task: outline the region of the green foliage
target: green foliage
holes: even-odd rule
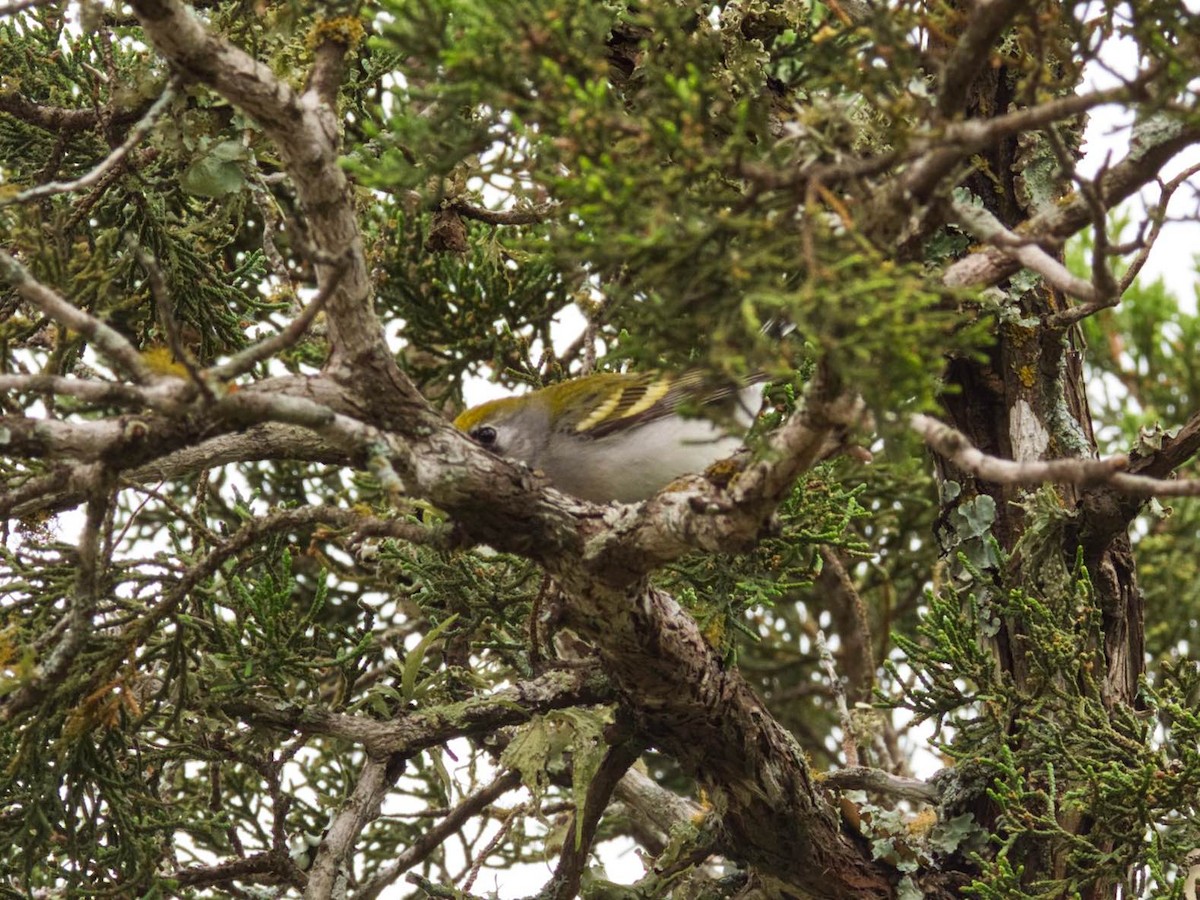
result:
[[[722,558],[698,556],[686,558],[666,569],[661,583],[684,601],[716,646],[730,650],[730,663],[737,659],[729,640],[739,631],[753,638],[756,634],[743,623],[748,612],[771,608],[809,586],[820,566],[819,547],[839,547],[856,554],[865,551],[865,544],[851,535],[851,526],[868,515],[859,502],[862,487],[849,487],[835,480],[832,465],[819,468],[778,509],[778,533],[764,538],[751,553]]]
[[[939,823],[878,801],[860,806],[862,833],[911,899],[924,873],[966,872],[972,897],[1069,896],[1099,875],[1140,874],[1132,893],[1180,893],[1179,862],[1199,843],[1200,745],[1196,552],[1200,504],[1188,499],[1147,511],[1134,533],[1151,663],[1136,713],[1106,704],[1102,634],[1107,616],[1080,561],[1061,552],[1075,523],[1053,490],[1018,498],[1025,536],[1005,554],[994,530],[1014,507],[935,474],[904,414],[936,402],[948,361],[982,359],[998,334],[1041,326],[1022,303],[1041,286],[1034,272],[1014,274],[998,302],[945,290],[940,271],[974,242],[953,225],[910,236],[944,196],[882,205],[889,179],[937,136],[936,74],[965,21],[958,5],[887,3],[850,22],[841,6],[803,0],[634,4],[564,0],[382,0],[359,22],[372,36],[351,54],[337,108],[375,303],[394,353],[434,399],[453,407],[465,373],[487,371],[509,384],[542,384],[594,367],[702,367],[730,377],[761,371],[806,384],[816,368],[868,399],[881,432],[870,466],[844,459],[811,469],[752,553],[687,558],[653,576],[684,603],[728,668],[736,666],[819,769],[843,763],[846,742],[869,764],[901,770],[921,737],[863,703],[877,690],[937,729],[938,748],[955,763]],[[395,501],[375,474],[285,458],[225,465],[153,486],[121,482],[100,543],[101,587],[76,664],[0,728],[0,892],[213,897],[262,887],[299,891],[301,868],[357,785],[367,757],[360,744],[291,725],[341,715],[374,728],[437,717],[471,737],[389,760],[388,805],[355,846],[355,886],[381,875],[499,765],[514,765],[532,794],[485,809],[460,834],[466,858],[502,867],[545,860],[581,806],[604,750],[608,707],[558,709],[510,730],[471,732],[463,711],[499,688],[553,671],[554,586],[528,561],[486,550],[444,549],[444,514],[419,501]],[[167,341],[139,250],[154,257],[188,353],[208,362],[284,325],[313,278],[297,196],[258,125],[215,93],[189,82],[129,158],[92,187],[0,208],[2,241],[39,279],[153,353]],[[0,19],[0,196],[92,171],[148,109],[170,77],[124,11],[84,3],[77,29],[53,3]],[[1193,412],[1200,393],[1200,319],[1161,284],[1135,284],[1119,307],[1081,322],[1100,444],[1106,452],[1148,449]],[[1084,55],[1116,36],[1156,63],[1154,93],[1186,109],[1196,15],[1169,0],[1140,0],[1132,18],[1123,3],[1028,7],[988,58],[988,77],[1010,66],[1013,107],[1073,89]],[[81,586],[72,520],[12,519],[0,541],[0,699],[20,694],[46,665]],[[320,4],[203,3],[203,18],[300,90],[305,85]],[[728,897],[748,889],[743,871],[712,881],[693,864],[716,839],[709,819],[678,826],[641,883],[617,887],[589,869],[583,897]],[[0,372],[90,375],[83,339],[34,315],[0,292]],[[1059,174],[1044,133],[1014,139],[1015,204],[1034,208],[1056,200]],[[104,403],[12,393],[2,411],[85,421],[118,412]],[[468,896],[463,866],[442,846],[415,865],[433,896]],[[251,377],[320,367],[327,353],[321,325]],[[242,863],[262,854],[274,868],[210,884],[173,883],[216,861]],[[26,491],[54,462],[0,457],[3,493]],[[816,643],[826,636],[851,706],[850,736]],[[684,795],[695,785],[671,760],[649,756],[655,779]],[[76,115],[81,125],[55,129],[19,113],[23,102]],[[1006,173],[973,159],[975,197],[1000,193]],[[353,510],[357,525],[285,522],[286,513]],[[413,541],[363,536],[378,517],[412,528]],[[606,814],[602,838],[638,833],[631,822]],[[1086,241],[1068,247],[1069,263],[1086,275]],[[576,312],[591,329],[576,341],[563,321]]]
[[[1146,685],[1143,694],[1159,731],[1127,709],[1105,703],[1102,617],[1081,563],[1068,568],[1060,558],[1062,518],[1035,501],[1028,506],[1032,524],[1013,556],[1000,559],[1000,568],[987,575],[961,556],[963,575],[930,591],[918,641],[897,634],[895,640],[918,684],[896,701],[922,719],[932,719],[943,739],[939,749],[958,764],[949,778],[986,784],[987,811],[996,821],[992,839],[994,853],[972,852],[979,874],[964,894],[981,898],[1071,896],[1099,877],[1124,878],[1131,865],[1145,865],[1163,877],[1200,838],[1200,830],[1180,806],[1180,799],[1198,796],[1200,777],[1193,746],[1179,756],[1178,735],[1189,735],[1196,723],[1182,702],[1198,678],[1194,663],[1165,668],[1162,688]],[[1057,875],[1042,874],[1032,881],[1009,863],[1035,847]],[[1008,635],[1012,671],[1003,673],[995,664],[993,642],[1002,622]]]
[[[804,205],[786,184],[764,188],[753,181],[758,167],[791,165],[879,141],[865,112],[846,133],[845,50],[861,36],[813,43],[814,11],[803,4],[750,4],[711,21],[684,5],[659,5],[637,11],[604,4],[558,4],[435,2],[389,6],[393,16],[373,48],[409,60],[404,79],[365,126],[371,140],[350,150],[350,167],[361,182],[401,197],[415,191],[425,206],[502,202],[518,211],[539,209],[539,224],[471,241],[470,256],[460,261],[400,260],[421,245],[422,222],[399,215],[401,241],[376,245],[385,260],[399,253],[391,284],[431,286],[434,294],[388,300],[438,346],[466,347],[473,358],[538,381],[578,362],[531,355],[535,338],[546,347],[549,321],[569,304],[580,304],[607,346],[609,363],[631,361],[643,367],[703,365],[733,375],[762,370],[787,371],[800,353],[757,334],[766,320],[790,322],[842,374],[876,367],[890,376],[863,386],[879,409],[931,401],[937,383],[928,377],[944,353],[978,340],[920,265],[900,264],[861,238],[851,212],[835,204],[827,215],[801,215]],[[777,139],[768,121],[778,110],[770,79],[804,69],[816,82],[795,134]],[[440,269],[432,280],[400,277],[422,266]],[[870,32],[902,44],[892,26]],[[748,43],[739,37],[747,28],[762,36]]]
[[[1172,434],[1194,413],[1200,393],[1200,369],[1191,348],[1200,345],[1200,319],[1189,299],[1176,296],[1161,278],[1135,281],[1117,307],[1084,320],[1081,327],[1088,347],[1087,359],[1095,377],[1091,400],[1102,454],[1153,452],[1165,434]],[[1192,540],[1200,525],[1200,505],[1195,498],[1181,497],[1148,504],[1131,536],[1137,553],[1140,587],[1145,592],[1148,654],[1163,665],[1193,653],[1200,640],[1195,611],[1200,603]],[[1067,262],[1077,274],[1091,270],[1092,241],[1087,232],[1067,246]],[[1108,225],[1113,236],[1128,231],[1127,219],[1115,216]],[[1194,463],[1181,467],[1181,475],[1196,477]],[[1200,272],[1200,267],[1194,259],[1191,271]]]
[[[167,340],[147,284],[147,269],[135,259],[138,248],[151,254],[160,268],[187,349],[203,362],[245,345],[247,330],[282,305],[264,300],[259,289],[267,273],[262,251],[254,249],[262,224],[253,189],[240,169],[253,155],[256,130],[224,104],[180,96],[167,111],[178,130],[158,134],[82,198],[64,193],[35,204],[0,209],[0,225],[13,246],[26,247],[28,267],[39,279],[116,326],[140,346],[164,345]],[[25,99],[51,107],[74,108],[79,92],[96,97],[113,90],[114,113],[125,128],[147,111],[165,85],[162,74],[147,66],[144,52],[124,41],[104,42],[96,35],[64,31],[61,18],[47,12],[45,29],[11,17],[0,20],[0,71],[6,73],[0,90],[18,92]],[[51,129],[0,114],[0,164],[6,190],[83,176],[112,150],[92,128],[74,128],[56,143]],[[63,335],[47,370],[65,374],[78,360],[82,342]],[[0,342],[20,337],[31,323],[15,317],[0,324]],[[210,203],[201,198],[215,196],[222,201]]]
[[[575,837],[577,850],[582,839],[582,819],[589,785],[601,765],[607,749],[604,734],[605,728],[613,722],[612,708],[599,708],[594,710],[580,709],[559,711],[536,717],[515,734],[501,756],[503,764],[520,772],[524,783],[538,800],[544,795],[553,778],[570,778],[575,809]]]
[[[546,256],[544,240],[538,228],[507,228],[502,238],[493,228],[473,224],[468,233],[470,248],[467,254],[429,253],[424,249],[430,226],[429,215],[414,215],[384,206],[389,219],[375,223],[373,252],[382,275],[376,300],[382,313],[406,322],[405,341],[424,350],[419,359],[405,362],[421,381],[436,384],[458,381],[466,364],[487,364],[499,372],[512,372],[540,382],[539,372],[546,376],[561,374],[550,351],[552,321],[578,298],[582,285],[568,282]],[[534,342],[540,343],[540,354],[534,355]],[[471,334],[471,341],[463,342],[464,333]]]

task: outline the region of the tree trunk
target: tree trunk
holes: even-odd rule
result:
[[[1074,328],[1055,325],[1052,318],[1067,306],[1063,297],[1042,282],[1016,300],[1017,308],[997,322],[994,348],[985,360],[953,359],[948,367],[944,408],[949,421],[985,453],[1017,462],[1058,458],[1095,458],[1097,451]],[[1124,521],[1100,534],[1089,526],[1086,491],[1062,485],[1056,489],[1064,511],[1075,524],[1062,533],[1061,555],[1068,572],[1081,557],[1090,577],[1101,614],[1104,664],[1100,693],[1106,709],[1133,708],[1143,667],[1143,607]],[[1008,558],[1007,570],[991,572],[1002,591],[1019,578],[1034,593],[1047,575],[1022,557],[1019,545],[1030,524],[1028,511],[1019,501],[1029,493],[1025,488],[984,482],[939,459],[939,483],[958,482],[961,492],[943,490],[940,521],[946,522],[960,505],[987,494],[995,501],[995,517],[990,531]],[[1011,231],[1039,212],[1022,180],[1037,155],[1051,152],[1047,146],[1029,147],[1027,135],[1020,146],[1016,138],[1002,140],[983,154],[986,163],[967,184],[990,212]],[[1020,617],[1003,617],[995,634],[978,639],[991,650],[998,670],[1010,677],[1019,695],[1039,690],[1030,680],[1030,654],[1037,652]],[[971,88],[966,116],[987,119],[1021,106],[1014,94],[1015,73],[1004,66],[987,69]],[[1011,861],[1025,868],[1024,883],[1063,876],[1063,861],[1051,842],[1027,843]],[[996,831],[999,810],[991,801],[981,796],[973,811],[985,830]],[[1091,825],[1086,816],[1059,816],[1059,825],[1069,832],[1085,834]],[[1023,731],[1018,710],[1013,709],[1010,747],[1034,739]],[[1113,884],[1093,882],[1085,897],[1112,897]],[[953,558],[961,548],[953,540],[943,543],[943,555]]]

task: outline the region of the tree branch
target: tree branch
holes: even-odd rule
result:
[[[971,8],[970,18],[962,35],[942,70],[939,80],[938,112],[948,120],[961,112],[966,102],[971,87],[981,71],[988,65],[999,37],[1018,13],[1027,6],[1022,0],[983,0]]]
[[[472,204],[460,199],[449,202],[448,208],[466,218],[497,226],[538,224],[558,214],[562,209],[561,205],[556,203],[546,203],[525,207],[519,206],[513,209],[495,211]]]
[[[1093,283],[1073,275],[1066,267],[1030,239],[1020,237],[1006,228],[983,206],[951,201],[950,207],[961,225],[978,239],[990,244],[1010,256],[1019,263],[1043,276],[1047,282],[1064,293],[1092,304],[1096,302],[1097,292]]]
[[[1139,513],[1146,498],[1146,494],[1135,494],[1121,490],[1119,485],[1100,484],[1083,491],[1080,500],[1080,507],[1083,513],[1082,533],[1087,546],[1094,550],[1103,550],[1119,535],[1125,533],[1130,523]],[[1159,449],[1144,455],[1135,450],[1130,456],[1129,477],[1147,477],[1159,484],[1196,484],[1199,480],[1175,481],[1156,481],[1165,478],[1200,451],[1200,412],[1193,414],[1175,434],[1162,436]]]
[[[90,403],[136,407],[154,406],[158,403],[155,393],[123,383],[40,374],[0,374],[0,393],[23,393],[50,394],[73,397]]]
[[[675,827],[687,822],[698,822],[704,817],[705,811],[701,806],[661,786],[651,778],[636,768],[631,768],[621,778],[614,791],[614,796],[647,823],[659,832],[664,846]],[[649,848],[656,854],[662,851],[662,844],[657,849]],[[647,826],[642,831],[650,831]]]
[[[190,867],[175,871],[171,876],[180,886],[199,888],[229,885],[236,880],[265,876],[276,875],[278,880],[290,883],[296,887],[302,887],[305,881],[302,874],[287,857],[281,860],[275,852],[268,851],[210,866]]]
[[[322,77],[316,78],[304,94],[298,94],[267,67],[222,37],[214,35],[178,0],[132,0],[132,5],[152,45],[187,77],[209,86],[254,117],[278,149],[284,168],[292,178],[318,259],[315,267],[319,285],[326,285],[337,269],[324,259],[341,260],[346,253],[351,261],[329,298],[327,316],[333,353],[328,367],[340,380],[353,378],[351,361],[363,354],[376,359],[390,359],[373,305],[361,236],[349,185],[339,162],[339,125],[335,111],[326,101],[330,91],[328,54],[320,55]]]
[[[157,376],[145,362],[132,343],[119,332],[88,313],[78,308],[36,279],[14,258],[0,248],[0,276],[10,283],[22,298],[60,324],[81,334],[109,361],[139,384],[150,384]]]
[[[1032,485],[1047,483],[1071,484],[1089,487],[1103,484],[1134,497],[1145,498],[1151,496],[1200,496],[1200,480],[1168,480],[1128,473],[1130,459],[1124,455],[1101,459],[1063,458],[1050,460],[1011,461],[988,455],[974,447],[965,435],[950,426],[924,415],[914,415],[911,422],[913,428],[933,451],[953,462],[957,467],[985,481],[999,484]]]
[[[913,141],[911,149],[902,156],[907,166],[895,177],[891,186],[878,191],[879,200],[872,205],[885,211],[903,210],[907,214],[915,204],[928,203],[951,174],[975,154],[1011,135],[1049,127],[1055,123],[1106,104],[1126,100],[1152,78],[1153,71],[1146,71],[1122,86],[1090,93],[1074,94],[988,118],[949,123],[936,133]],[[876,216],[883,223],[894,216]]]
[[[849,688],[849,700],[853,703],[870,701],[875,679],[875,651],[866,605],[845,565],[835,550],[827,546],[821,546],[822,569],[816,583],[816,594],[823,598],[825,607],[833,618],[841,644],[837,657],[839,666],[845,672]]]
[[[0,702],[0,722],[7,721],[36,704],[64,679],[76,658],[83,649],[92,630],[92,620],[100,589],[99,575],[101,568],[99,559],[102,525],[107,516],[112,498],[106,484],[98,483],[92,486],[93,494],[88,503],[84,527],[79,540],[76,560],[77,572],[74,589],[69,600],[62,633],[57,643],[33,676]]]
[[[596,667],[581,667],[568,670],[557,670],[461,703],[437,707],[383,721],[360,716],[333,712],[320,708],[253,700],[212,700],[222,713],[239,717],[253,724],[309,734],[321,734],[360,744],[372,758],[383,759],[395,754],[408,755],[457,737],[484,733],[504,726],[524,723],[535,713],[577,705],[607,702],[612,699],[611,688]]]
[[[148,462],[131,459],[132,467],[120,470],[124,481],[139,484],[165,480],[232,463],[282,459],[348,465],[347,455],[306,429],[272,423],[249,427],[236,433],[219,435],[160,455]],[[60,471],[32,479],[20,488],[0,493],[0,515],[28,516],[48,512],[59,512],[77,506],[85,497],[85,480],[80,478],[74,468],[65,467]]]
[[[1156,178],[1163,165],[1180,152],[1200,140],[1200,126],[1181,126],[1170,130],[1157,141],[1149,143],[1132,151],[1120,162],[1110,167],[1100,180],[1096,188],[1110,210]],[[983,286],[994,284],[1016,272],[1021,264],[1006,252],[995,248],[988,248],[965,256],[947,268],[943,276],[943,283],[951,287]],[[1030,219],[1020,233],[1029,240],[1057,244],[1091,224],[1093,210],[1085,198],[1077,197],[1069,202],[1049,208]]]
[[[313,865],[308,874],[308,881],[303,895],[306,900],[330,900],[334,896],[335,884],[363,828],[378,815],[383,798],[404,769],[387,760],[367,759],[352,793],[333,818],[320,843]]]
[[[0,111],[45,131],[58,134],[78,132],[97,127],[103,121],[118,125],[136,121],[144,116],[153,101],[149,101],[134,107],[115,109],[109,114],[94,108],[80,109],[47,106],[34,103],[15,91],[0,91]],[[34,0],[34,4],[44,2],[59,2],[59,0]],[[0,16],[4,15],[4,10],[0,8]]]
[[[459,831],[469,819],[478,814],[504,794],[520,786],[520,773],[515,770],[509,770],[484,787],[464,799],[440,821],[428,829],[417,841],[400,853],[393,863],[383,868],[354,894],[355,900],[377,900],[381,892],[407,871],[420,863],[448,838]]]
[[[843,790],[862,790],[919,803],[938,804],[941,799],[940,793],[934,785],[922,780],[897,776],[883,770],[860,766],[856,766],[829,771],[822,776],[823,784]]]
[[[621,741],[610,747],[588,788],[584,809],[573,817],[563,842],[563,850],[552,881],[538,895],[539,900],[571,900],[578,895],[580,883],[595,837],[596,827],[619,781],[634,764],[646,746],[633,737]]]
[[[86,174],[69,182],[47,182],[6,197],[0,195],[0,208],[6,205],[25,203],[51,196],[93,187],[101,181],[107,173],[120,164],[151,130],[168,105],[175,99],[180,79],[173,78],[143,116],[129,132],[124,141]]]

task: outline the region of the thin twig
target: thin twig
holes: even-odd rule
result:
[[[21,297],[61,325],[78,332],[91,342],[98,352],[141,385],[154,381],[156,375],[143,359],[134,345],[120,332],[67,301],[56,292],[39,281],[11,255],[0,248],[0,275],[13,286]]]
[[[146,113],[130,130],[124,141],[98,164],[82,176],[69,182],[50,182],[38,185],[8,197],[0,197],[0,207],[13,204],[25,203],[51,196],[93,187],[101,181],[109,171],[122,162],[125,158],[149,132],[156,121],[173,99],[182,80],[177,75],[168,84],[163,92]],[[0,9],[0,16],[5,12]]]
[[[0,721],[6,721],[37,703],[65,677],[69,668],[83,649],[90,634],[100,586],[100,548],[102,533],[113,495],[107,484],[97,483],[88,501],[85,522],[78,544],[76,580],[68,604],[61,635],[34,677],[26,682],[0,705]],[[96,473],[102,482],[106,480],[101,470]]]
[[[122,636],[122,640],[131,645],[140,645],[154,630],[161,619],[172,612],[194,587],[215,573],[223,563],[267,535],[283,530],[319,524],[351,529],[375,536],[390,536],[416,543],[440,544],[449,532],[407,522],[378,519],[335,507],[321,506],[308,506],[289,510],[279,510],[261,518],[250,521],[188,570],[176,584]]]
[[[833,548],[823,545],[819,551],[823,562],[821,585],[829,584],[829,591],[836,591],[831,611],[837,624],[842,646],[839,658],[850,688],[847,701],[855,703],[869,698],[874,684],[875,651],[866,605],[848,571]]]
[[[854,728],[847,703],[843,684],[837,670],[823,630],[818,628],[816,635],[816,644],[821,666],[831,683],[843,733],[842,744],[847,766],[855,767],[859,765],[858,748],[854,738]]]
[[[336,290],[350,264],[350,258],[348,254],[335,264],[318,293],[293,321],[281,331],[239,352],[224,363],[210,367],[208,371],[209,376],[220,381],[229,381],[251,370],[254,366],[291,346],[299,340]]]
[[[414,866],[419,864],[448,838],[461,829],[468,819],[476,815],[504,794],[520,785],[520,773],[510,769],[489,784],[464,799],[439,822],[431,827],[398,856],[394,862],[383,868],[355,893],[356,900],[373,900],[399,877]]]
[[[1155,181],[1157,174],[1168,161],[1200,138],[1200,126],[1182,125],[1155,142],[1138,147],[1109,169],[1103,177],[1098,179],[1100,191],[1110,207],[1118,204],[1139,190],[1146,184]],[[949,287],[983,286],[993,284],[1010,275],[1020,267],[1019,261],[1011,254],[994,247],[988,247],[961,258],[946,269],[941,279]],[[1063,204],[1048,206],[1028,221],[1023,231],[1024,236],[1056,245],[1089,224],[1092,218],[1092,211],[1084,199],[1078,197]]]
[[[521,225],[536,224],[554,216],[562,209],[561,204],[553,203],[536,204],[530,207],[519,207],[509,210],[495,211],[480,207],[461,199],[450,202],[447,207],[463,217],[493,225]]]
[[[950,206],[959,223],[979,239],[996,247],[1020,262],[1024,266],[1040,274],[1052,285],[1067,294],[1091,303],[1096,302],[1097,292],[1093,284],[1072,274],[1063,264],[1051,256],[1030,238],[1023,238],[1008,229],[985,208],[953,200]]]
[[[125,406],[147,406],[157,404],[157,398],[143,390],[127,384],[100,380],[92,380],[45,374],[0,374],[0,392],[21,392],[69,396],[92,403],[109,404]]]
[[[275,241],[275,233],[283,218],[277,208],[277,204],[273,195],[267,188],[267,176],[259,173],[256,178],[248,183],[251,199],[263,219],[262,234],[262,249],[269,273],[294,290],[294,279]]]
[[[199,390],[206,400],[213,402],[215,396],[187,349],[183,344],[178,323],[175,316],[174,307],[163,274],[153,254],[141,247],[134,244],[132,249],[138,262],[146,271],[151,293],[154,299],[157,314],[166,336],[168,345],[174,358],[187,372],[190,380]]]
[[[1160,180],[1160,196],[1154,210],[1151,214],[1152,224],[1150,231],[1137,255],[1131,262],[1118,284],[1118,290],[1122,294],[1128,289],[1143,267],[1167,219],[1167,208],[1174,193],[1200,171],[1200,161],[1188,167],[1164,185]]]
[[[1071,484],[1087,487],[1106,484],[1122,492],[1137,496],[1200,496],[1200,479],[1166,480],[1124,472],[1130,461],[1124,454],[1102,459],[1070,458],[1066,459],[1014,461],[1001,459],[984,453],[973,446],[965,435],[953,428],[930,417],[918,414],[912,417],[911,424],[933,451],[950,460],[961,469],[991,483],[1033,485],[1047,483]]]
[[[473,860],[467,872],[461,888],[462,893],[469,893],[482,867],[490,855],[502,842],[512,828],[518,816],[526,813],[530,810],[528,804],[522,803],[514,807],[503,819],[497,832]]]
[[[883,794],[915,802],[937,804],[940,800],[940,793],[934,785],[922,780],[894,775],[884,770],[858,766],[853,766],[824,773],[821,779],[825,784],[844,790],[861,790]]]
[[[645,746],[640,740],[630,737],[611,746],[588,787],[584,808],[573,817],[563,843],[563,849],[553,878],[538,896],[538,900],[570,900],[577,895],[601,815],[607,807],[616,785],[637,760]]]

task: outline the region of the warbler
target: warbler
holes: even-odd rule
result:
[[[633,374],[601,373],[572,379],[521,395],[489,401],[462,412],[453,423],[484,448],[542,471],[556,488],[593,502],[635,502],[648,498],[681,475],[700,472],[736,451],[761,407],[761,379],[753,379],[740,387],[714,388],[702,372],[694,371],[680,374],[658,373]]]

